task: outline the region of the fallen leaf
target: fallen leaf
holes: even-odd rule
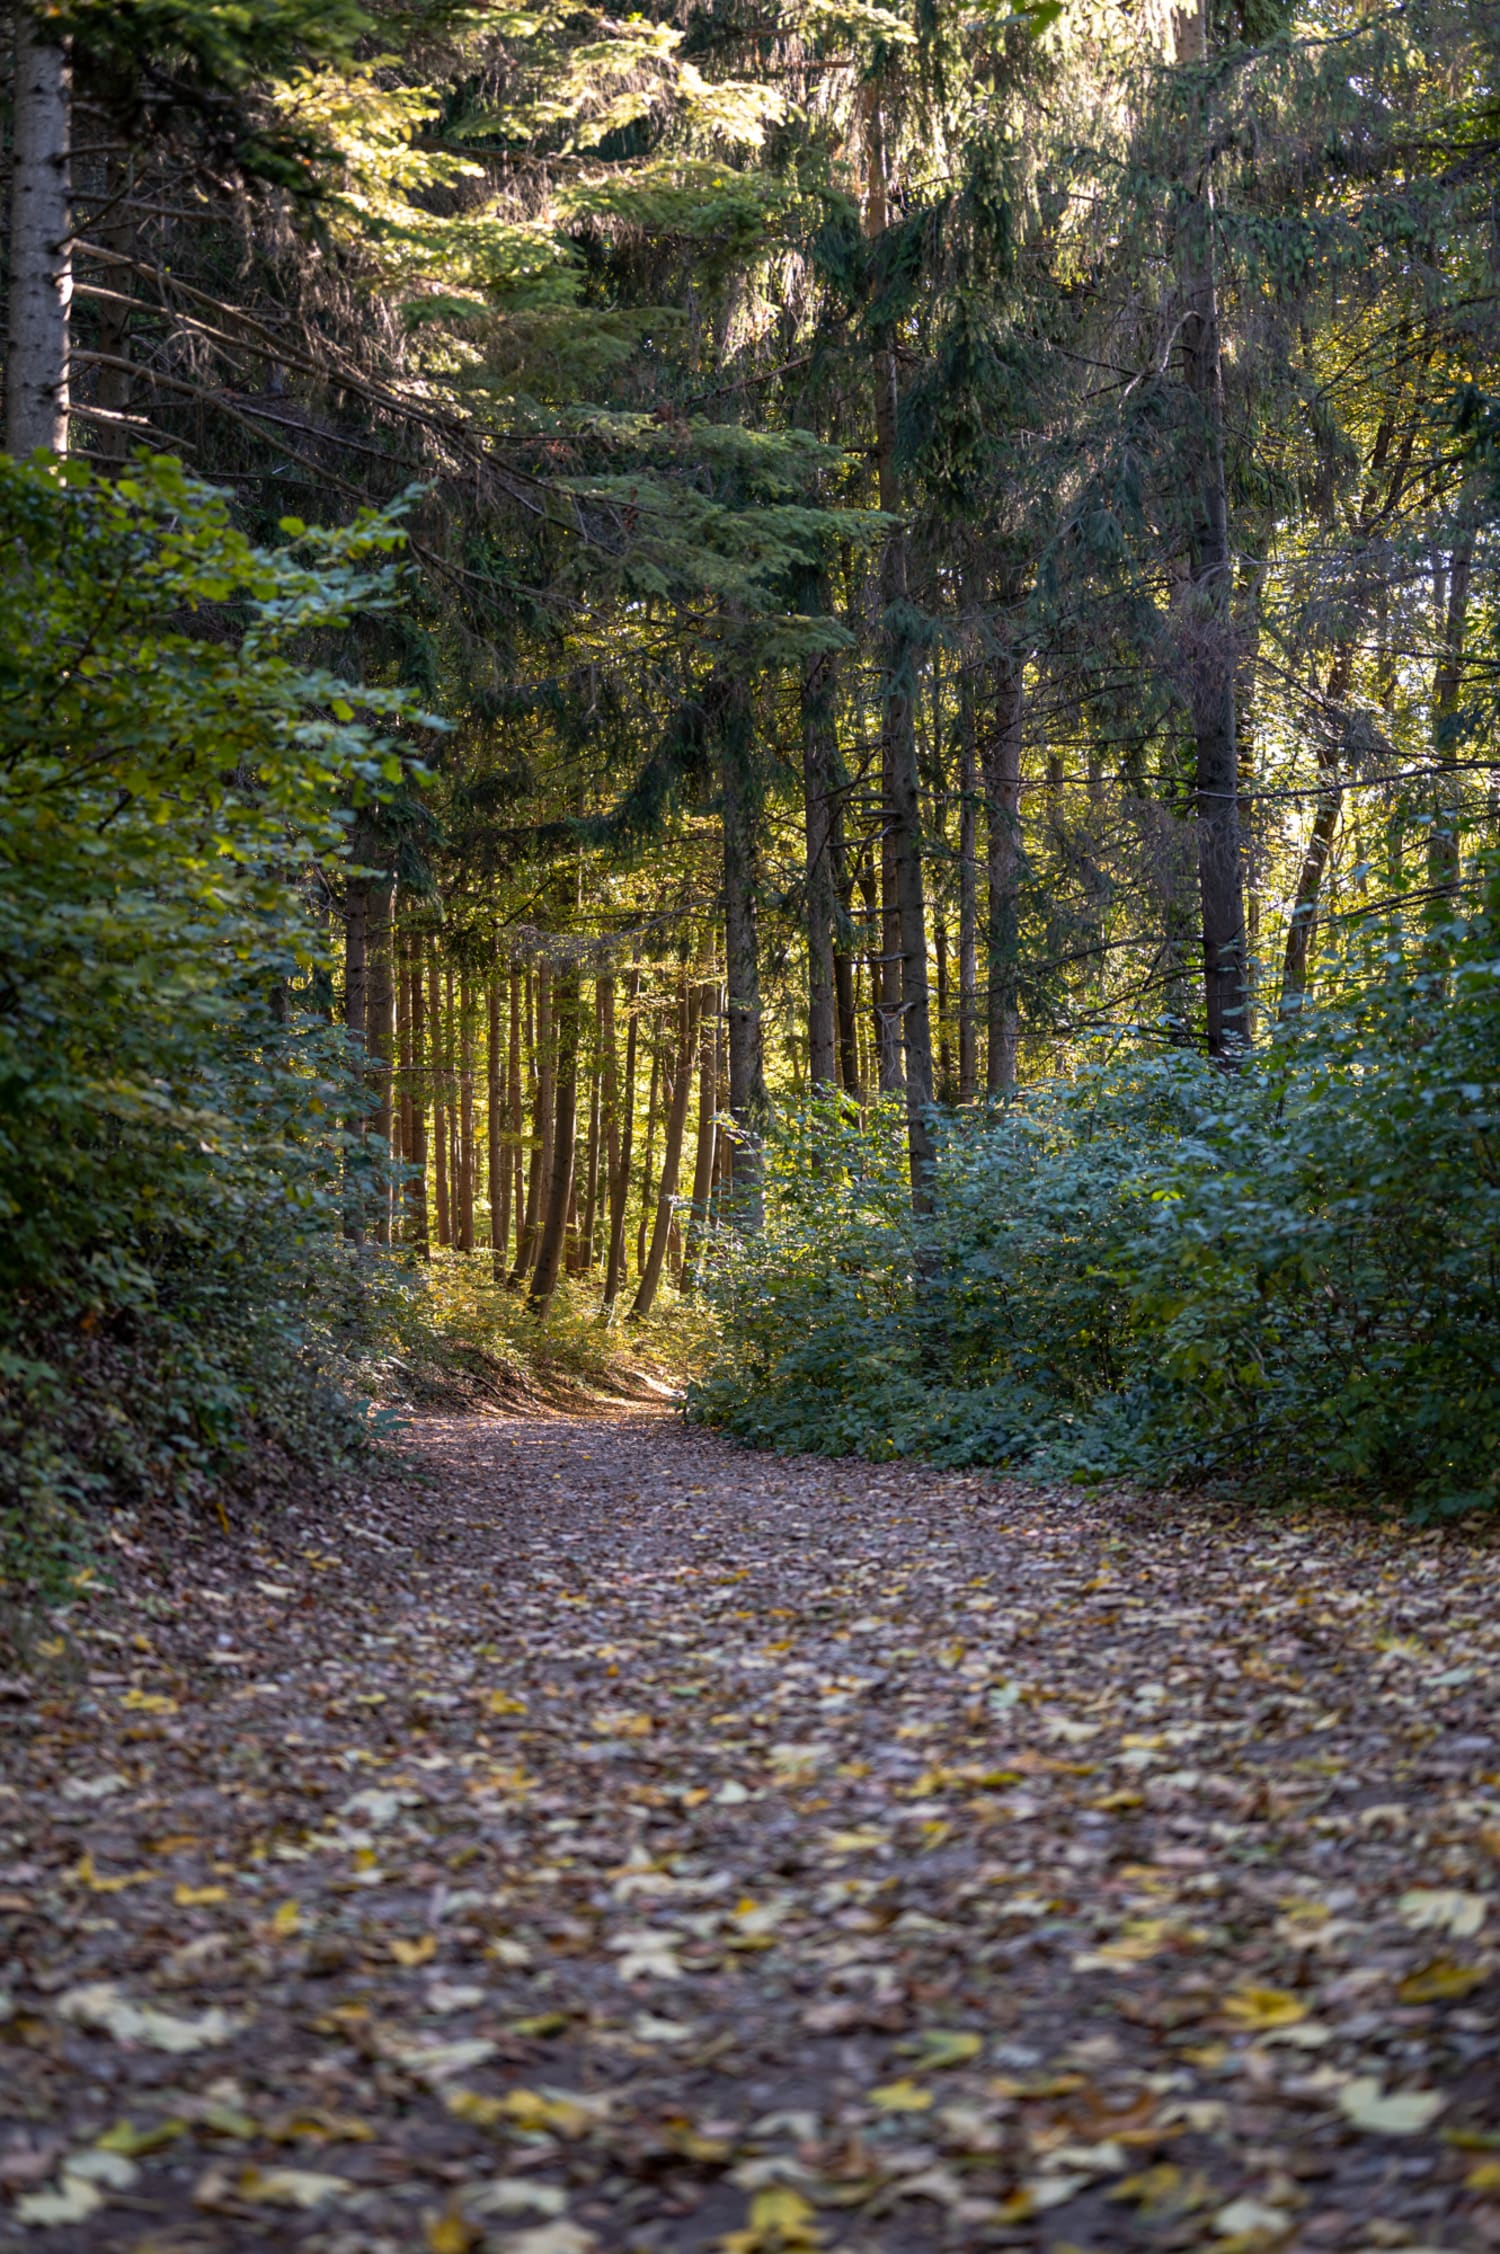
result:
[[[1375,2077],[1359,2077],[1342,2086],[1336,2097],[1339,2110],[1354,2127],[1373,2133],[1401,2135],[1417,2134],[1429,2126],[1447,2102],[1443,2093],[1427,2090],[1386,2094]]]

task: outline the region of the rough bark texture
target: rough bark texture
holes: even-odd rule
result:
[[[1024,710],[1023,673],[1018,655],[1005,651],[996,662],[994,711],[983,758],[987,841],[987,1045],[986,1076],[989,1093],[1002,1094],[1015,1086],[1018,1045],[1018,917],[1021,864],[1021,764]]]
[[[756,904],[755,816],[748,767],[750,720],[748,699],[741,684],[725,683],[720,734],[720,777],[722,790],[730,1111],[735,1125],[732,1171],[734,1211],[740,1226],[757,1228],[763,1216],[761,1139],[768,1107],[765,1081]]]
[[[62,455],[67,450],[69,402],[69,326],[72,280],[69,203],[70,77],[66,45],[24,5],[16,12],[12,123],[12,180],[8,276],[9,315],[5,383],[5,445],[18,458],[39,450]]]
[[[972,692],[966,679],[963,689],[960,717],[959,900],[958,973],[958,1092],[960,1104],[972,1101],[977,1093],[978,1008],[977,979],[977,897],[976,872],[978,784]]]
[[[445,1047],[440,973],[434,953],[428,972],[428,1004],[431,1084],[433,1095],[433,1131],[437,1230],[439,1247],[447,1247],[451,1242],[451,1224],[448,1170],[447,1106],[445,1094]]]
[[[581,975],[577,962],[567,962],[551,981],[555,1063],[547,1076],[549,1094],[551,1162],[547,1204],[529,1296],[530,1310],[543,1319],[550,1305],[560,1271],[572,1193],[575,1155]]]
[[[644,1320],[651,1312],[668,1248],[688,1111],[694,1082],[693,1069],[701,990],[685,983],[680,1003],[676,1063],[666,1120],[662,1166],[657,1188],[655,1212],[649,1247],[630,1312],[630,1320]]]
[[[610,1233],[605,1285],[601,1311],[606,1320],[611,1316],[624,1281],[629,1187],[633,1150],[635,1092],[638,1044],[638,1017],[636,1008],[641,974],[637,967],[631,971],[628,999],[629,1014],[623,1075],[615,1107],[610,1146]],[[613,981],[609,998],[609,1028],[606,1047],[606,1066],[613,1075],[615,1054]]]
[[[1224,437],[1224,402],[1216,266],[1216,224],[1210,157],[1205,156],[1203,172],[1189,203],[1183,238],[1183,316],[1181,331],[1184,377],[1191,404],[1193,467],[1186,613],[1191,714],[1195,749],[1195,806],[1208,1052],[1218,1061],[1231,1065],[1246,1036],[1245,916],[1240,820],[1233,618],[1234,560],[1230,540]],[[1201,66],[1208,54],[1206,0],[1203,14],[1179,22],[1179,55]]]
[[[809,989],[809,1072],[814,1092],[833,1090],[837,1082],[834,940],[839,911],[834,854],[834,821],[838,780],[838,752],[835,728],[835,661],[832,651],[819,653],[805,661],[802,680],[803,775],[805,816],[806,924]]]

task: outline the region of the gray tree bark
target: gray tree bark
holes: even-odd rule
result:
[[[54,30],[23,4],[16,13],[12,125],[12,184],[8,282],[9,316],[5,380],[5,447],[21,458],[40,450],[60,455],[67,451],[69,407],[69,328],[72,291],[69,160],[71,96],[68,50]]]

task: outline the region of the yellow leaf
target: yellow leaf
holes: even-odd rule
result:
[[[278,1938],[290,1938],[303,1930],[299,1905],[295,1900],[287,1900],[278,1906],[270,1921],[272,1932]]]
[[[1403,2003],[1417,2004],[1460,1998],[1486,1983],[1489,1976],[1486,1971],[1472,1965],[1464,1966],[1446,1958],[1440,1958],[1406,1976],[1399,1985],[1398,1996]]]
[[[444,2100],[447,2110],[456,2117],[478,2127],[490,2128],[506,2117],[506,2104],[503,2099],[460,2086],[447,2092]]]
[[[1308,2005],[1289,1992],[1269,1988],[1247,1987],[1226,1997],[1222,2006],[1224,2015],[1238,2027],[1250,2031],[1261,2031],[1295,2024],[1307,2017]]]
[[[1488,2160],[1477,2163],[1465,2176],[1465,2186],[1468,2190],[1483,2193],[1500,2191],[1500,2161]]]
[[[228,1889],[221,1885],[195,1887],[184,1883],[177,1886],[174,1891],[174,1901],[177,1906],[184,1907],[208,1906],[228,1900]]]
[[[467,2254],[480,2243],[481,2233],[462,2216],[451,2210],[441,2216],[429,2218],[425,2225],[425,2242],[430,2254]]]
[[[133,1689],[125,1694],[121,1702],[123,1707],[128,1710],[156,1714],[172,1714],[178,1711],[177,1701],[171,1697],[163,1694],[148,1693],[137,1689]]]
[[[487,1694],[484,1703],[488,1712],[494,1715],[521,1714],[527,1712],[527,1701],[499,1691],[492,1691]]]
[[[718,2242],[723,2254],[809,2254],[822,2246],[824,2234],[816,2222],[813,2208],[803,2195],[790,2186],[775,2185],[753,2195],[747,2227],[724,2235]]]
[[[880,2110],[888,2112],[918,2112],[928,2110],[934,2103],[933,2093],[909,2078],[901,2078],[891,2083],[871,2089],[868,2093],[868,2102]]]
[[[390,1955],[398,1964],[408,1969],[418,1967],[431,1961],[437,1953],[437,1940],[433,1934],[427,1933],[413,1941],[394,1938],[389,1942]]]

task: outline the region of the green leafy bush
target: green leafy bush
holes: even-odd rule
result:
[[[223,500],[160,459],[107,483],[76,465],[0,464],[0,1475],[10,1565],[33,1572],[65,1541],[75,1505],[101,1495],[192,1491],[220,1478],[253,1436],[297,1448],[328,1427],[331,1401],[316,1364],[362,1316],[340,1245],[344,1129],[360,1102],[326,1009],[328,933],[321,876],[345,853],[352,807],[398,781],[402,762],[368,723],[400,702],[348,683],[305,662],[309,644],[386,599],[398,530],[384,518],[316,536],[288,524],[289,546],[267,554],[233,530]]]
[[[694,1411],[763,1446],[1001,1465],[1040,1474],[1240,1479],[1264,1494],[1396,1499],[1426,1513],[1494,1505],[1500,1490],[1500,952],[1493,894],[1481,912],[1439,931],[1373,933],[1337,1000],[1305,1013],[1233,1075],[1178,1050],[1095,1066],[1031,1090],[999,1110],[944,1120],[935,1216],[918,1232],[905,1197],[900,1115],[888,1108],[861,1130],[820,1107],[789,1124],[773,1145],[766,1234],[723,1249],[717,1278],[722,1350],[694,1397]]]

